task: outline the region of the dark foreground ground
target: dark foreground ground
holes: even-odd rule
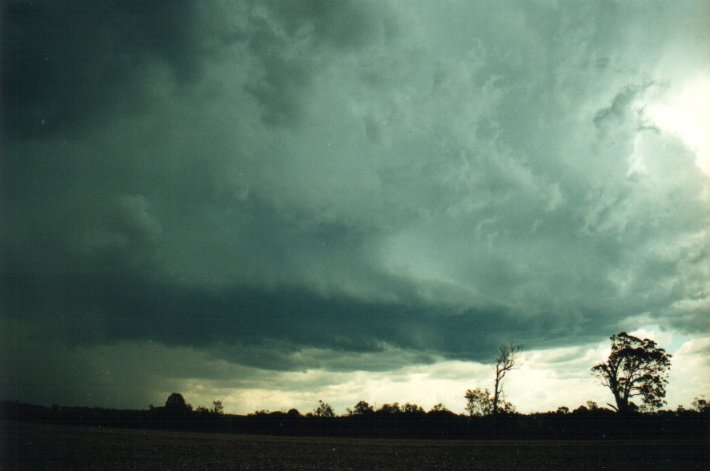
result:
[[[0,469],[236,469],[355,470],[366,469],[383,470],[440,469],[631,470],[709,470],[708,443],[703,440],[515,440],[478,441],[470,440],[395,440],[261,436],[145,430],[96,428],[0,421]]]

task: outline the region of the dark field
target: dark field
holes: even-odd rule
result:
[[[2,469],[331,469],[335,470],[376,469],[396,470],[425,469],[516,469],[662,470],[709,469],[708,444],[700,440],[632,440],[622,441],[600,440],[516,440],[479,441],[467,440],[395,440],[283,437],[97,428],[6,422],[0,426]]]

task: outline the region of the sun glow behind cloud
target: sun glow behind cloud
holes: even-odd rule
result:
[[[703,172],[710,177],[710,72],[706,71],[696,77],[662,91],[656,99],[644,109],[644,114],[649,117],[651,123],[662,130],[678,137],[696,156],[696,163]]]

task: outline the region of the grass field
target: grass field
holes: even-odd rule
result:
[[[487,469],[584,470],[705,470],[710,469],[708,458],[708,443],[702,440],[570,441],[461,441],[395,440],[283,437],[97,428],[7,422],[0,425],[0,452],[2,456],[1,469],[242,469],[333,470]]]

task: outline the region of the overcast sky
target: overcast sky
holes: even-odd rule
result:
[[[356,402],[416,402],[427,408],[438,402],[462,413],[466,388],[492,387],[492,359],[504,341],[524,344],[523,366],[506,383],[507,398],[522,411],[574,408],[590,399],[606,404],[612,397],[588,371],[609,353],[609,336],[623,330],[653,338],[674,355],[668,397],[671,408],[710,391],[710,5],[705,1],[286,1],[6,1],[2,2],[2,156],[0,161],[2,398],[49,404],[145,408],[177,390],[196,406],[220,398],[231,413],[297,408],[306,413],[323,398],[341,412]]]

